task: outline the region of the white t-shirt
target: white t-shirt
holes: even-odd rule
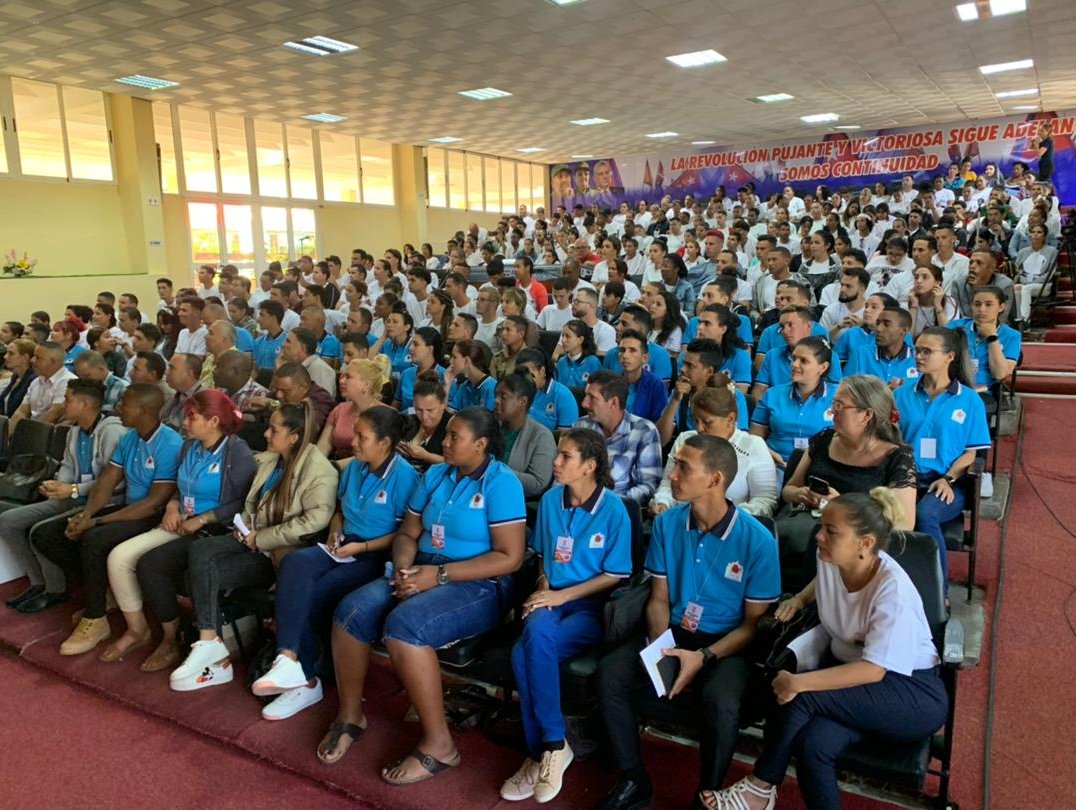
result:
[[[497,333],[500,326],[503,322],[502,318],[498,317],[488,324],[479,318],[478,327],[474,338],[484,343],[492,349],[494,349],[497,342]]]
[[[207,332],[207,328],[203,325],[193,333],[187,328],[183,328],[178,336],[175,351],[176,353],[191,354],[202,356],[204,357],[207,353],[205,339]]]
[[[538,315],[536,322],[541,330],[546,331],[560,331],[568,321],[572,319],[572,312],[570,306],[560,309],[554,305],[552,306],[546,306]]]
[[[938,664],[939,660],[919,594],[907,574],[896,561],[884,552],[879,552],[880,564],[874,578],[856,594],[847,592],[836,565],[819,559],[817,571],[816,598],[821,625],[830,637],[830,650],[837,659],[845,663],[865,661],[906,676],[919,669],[928,669]]]
[[[820,320],[820,325],[830,331],[839,324],[843,319],[849,315],[862,318],[865,308],[861,307],[858,311],[851,311],[845,303],[838,301],[827,306],[823,311]]]
[[[608,267],[608,263],[604,260],[594,266],[593,270],[590,277],[590,280],[593,285],[601,285],[609,281]]]
[[[897,300],[902,308],[908,309],[908,296],[911,292],[914,286],[914,274],[910,271],[901,271],[891,276],[889,283],[882,290]]]
[[[295,311],[289,308],[285,310],[281,325],[282,329],[287,332],[299,327],[301,322],[300,317]]]
[[[607,323],[599,320],[592,327],[593,334],[598,353],[603,354],[607,353],[616,347],[616,333],[614,327]]]
[[[838,302],[840,291],[840,280],[837,279],[824,287],[819,297],[819,304],[823,307],[827,307]],[[876,281],[872,278],[868,285],[865,295],[869,297],[880,290],[880,288]]]
[[[969,269],[969,257],[955,252],[945,264],[936,253],[932,260],[933,265],[943,268],[943,289],[946,294],[950,295],[954,286],[958,286],[966,281]]]

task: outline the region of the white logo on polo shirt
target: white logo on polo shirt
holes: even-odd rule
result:
[[[476,493],[471,499],[469,504],[470,508],[475,509],[480,509],[484,507],[484,499],[481,493]]]
[[[374,501],[375,504],[383,504],[387,503],[387,490],[381,490],[376,494]]]
[[[151,470],[155,468],[155,464],[154,460],[152,456],[147,456],[144,465],[147,469],[151,469]]]
[[[589,548],[596,549],[604,548],[604,535],[600,533],[595,533],[590,539],[589,544]]]
[[[951,417],[953,421],[959,424],[963,424],[966,418],[966,414],[964,410],[960,409],[955,409],[952,414]]]
[[[919,374],[918,370],[914,367],[910,367],[907,369],[906,376],[909,378],[918,378]]]
[[[832,409],[827,409],[824,413],[824,421],[833,421],[834,413]]]
[[[219,474],[220,470],[220,462],[215,462],[209,465],[208,474]]]
[[[728,564],[725,571],[725,577],[737,582],[741,582],[743,574],[743,567],[737,560]]]

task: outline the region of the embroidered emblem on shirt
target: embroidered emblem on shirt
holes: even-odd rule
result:
[[[477,493],[470,499],[470,508],[476,509],[480,509],[484,507],[484,499],[481,493]]]
[[[376,495],[374,501],[375,504],[383,504],[387,503],[387,490],[380,490]]]
[[[589,548],[594,549],[599,549],[604,548],[604,535],[600,533],[595,533],[590,539],[589,544]]]
[[[739,562],[730,562],[726,568],[725,577],[738,582],[742,582],[743,569]]]
[[[964,410],[960,409],[953,410],[953,412],[951,417],[953,421],[959,424],[963,424],[966,418],[966,414]]]
[[[154,460],[152,456],[148,456],[146,459],[144,464],[147,469],[155,469],[155,464]]]

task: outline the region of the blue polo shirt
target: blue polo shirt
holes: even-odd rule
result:
[[[254,339],[250,332],[246,329],[241,327],[236,327],[236,341],[235,346],[237,350],[245,353],[252,354],[254,347]]]
[[[977,392],[953,380],[948,388],[931,401],[921,379],[916,385],[903,385],[894,392],[903,438],[914,449],[916,466],[919,474],[928,473],[946,474],[954,461],[967,450],[989,448],[991,444],[984,402]]]
[[[775,601],[782,593],[777,543],[772,534],[756,519],[727,501],[728,511],[724,519],[705,534],[693,522],[690,503],[672,507],[655,519],[644,569],[654,576],[666,579],[669,591],[671,625],[680,625],[691,605],[696,606],[697,632],[721,635],[735,629],[743,621],[744,601],[766,603]]]
[[[781,323],[777,322],[765,328],[760,334],[756,351],[758,353],[766,354],[773,350],[787,345],[779,330]],[[829,335],[828,330],[819,323],[814,321],[811,328],[811,336],[821,337],[829,341]]]
[[[914,348],[902,343],[901,349],[894,358],[887,357],[880,346],[873,342],[868,344],[864,342],[854,347],[842,373],[846,376],[861,374],[876,376],[888,384],[890,380],[896,379],[902,383],[918,381],[919,375],[916,365]]]
[[[569,388],[584,388],[590,375],[602,369],[602,360],[595,355],[584,355],[574,362],[567,355],[563,355],[556,361],[556,376],[558,381]]]
[[[771,387],[791,382],[792,349],[785,344],[767,352],[757,375],[756,382]],[[840,363],[834,357],[826,378],[830,383],[837,383],[842,379],[843,375]]]
[[[74,479],[73,483],[77,484],[90,482],[94,480],[93,463],[94,432],[102,418],[100,414],[89,432],[76,427],[76,446]]]
[[[450,388],[448,403],[450,409],[456,411],[472,406],[481,406],[491,411],[494,410],[496,381],[493,377],[487,375],[477,386],[465,377],[461,383],[458,379],[453,381]]]
[[[621,497],[601,486],[588,501],[575,508],[570,505],[567,487],[557,485],[542,496],[530,545],[542,559],[542,567],[552,589],[563,589],[592,579],[601,574],[627,579],[632,574],[631,523]]]
[[[180,453],[183,441],[179,434],[169,426],[161,424],[148,440],[143,440],[136,430],[130,430],[120,439],[109,463],[123,470],[125,479],[125,503],[130,504],[146,499],[154,482],[176,482]]]
[[[253,355],[256,368],[275,368],[276,359],[287,336],[286,332],[282,330],[275,339],[266,333],[254,340]]]
[[[570,428],[579,418],[578,404],[573,394],[566,386],[552,378],[545,389],[537,391],[529,412],[529,416],[551,430]]]
[[[998,382],[991,373],[989,365],[989,344],[979,336],[975,328],[973,319],[965,318],[949,322],[948,328],[964,331],[967,340],[975,384],[979,387],[990,387]],[[997,335],[1005,358],[1012,361],[1018,361],[1021,353],[1022,337],[1018,331],[1003,324],[998,327]]]
[[[670,381],[672,373],[672,363],[668,351],[653,341],[648,341],[648,353],[649,359],[646,367],[661,380]],[[623,370],[619,360],[619,347],[614,347],[604,357],[602,361],[602,368],[622,375]]]
[[[736,383],[750,384],[752,380],[752,364],[750,356],[747,350],[742,348],[737,348],[731,357],[726,358],[720,370],[729,376],[732,381]]]
[[[471,475],[462,477],[456,468],[446,464],[433,465],[420,480],[407,506],[408,511],[421,517],[423,529],[419,542],[419,552],[444,556],[452,560],[467,560],[488,552],[492,549],[491,528],[524,522],[526,516],[523,489],[516,474],[504,463],[494,459],[488,460]]]
[[[414,406],[414,388],[418,373],[418,366],[411,365],[401,373],[397,391],[397,398],[401,404],[401,412],[406,413],[412,413]],[[442,366],[435,365],[433,369],[437,375],[439,381],[443,382],[445,370]]]
[[[674,414],[674,423],[678,431],[691,430],[698,430],[690,405],[690,397],[682,399],[680,405]],[[744,394],[738,388],[733,392],[737,405],[737,428],[746,431],[749,427],[749,408]]]
[[[751,417],[751,423],[770,427],[767,442],[770,448],[786,461],[796,449],[806,449],[810,438],[822,430],[833,426],[832,400],[836,392],[836,385],[824,382],[813,395],[808,397],[806,402],[801,400],[796,385],[789,383],[767,389],[757,404]]]
[[[641,417],[656,424],[664,411],[668,401],[668,390],[665,384],[652,372],[644,370],[638,381],[629,384],[629,388],[625,410],[633,415]]]
[[[388,357],[390,362],[391,370],[391,375],[394,381],[398,380],[405,369],[412,365],[410,358],[410,339],[402,345],[398,344],[393,339],[386,339],[381,346],[380,353]]]
[[[70,371],[74,373],[76,361],[79,355],[88,350],[86,347],[76,342],[65,354],[64,366]]]
[[[333,334],[326,332],[317,345],[317,354],[323,358],[328,359],[335,359],[342,362],[343,358],[342,346],[340,340]]]
[[[344,521],[342,530],[346,536],[370,540],[396,532],[403,518],[406,507],[419,481],[419,474],[406,459],[394,454],[381,469],[371,470],[366,462],[353,461],[344,467],[338,486],[338,496]]]
[[[739,320],[737,334],[740,339],[745,345],[749,346],[754,343],[754,338],[752,325],[749,317],[741,313],[735,313]],[[684,346],[691,342],[697,338],[699,321],[698,316],[694,316],[688,322],[687,328],[685,329],[682,342]]]
[[[856,348],[865,345],[871,347],[876,346],[876,334],[872,331],[868,331],[857,325],[842,332],[833,346],[834,356],[838,358],[842,364],[847,363]],[[912,336],[909,332],[905,337],[905,344],[914,349],[914,341]],[[851,372],[845,371],[846,376]]]
[[[181,513],[185,516],[199,515],[214,509],[219,505],[221,488],[224,473],[223,466],[225,451],[228,442],[236,440],[230,437],[223,437],[213,449],[206,449],[199,440],[189,439],[185,442],[186,451],[180,462],[177,477]]]

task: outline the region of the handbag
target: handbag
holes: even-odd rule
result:
[[[60,464],[54,458],[41,454],[18,454],[10,459],[4,472],[0,476],[0,500],[25,504],[31,503],[40,499],[39,488],[42,483],[53,478]]]
[[[617,645],[638,634],[644,626],[646,607],[650,594],[650,584],[648,578],[615,591],[603,607],[604,643],[611,645]]]

